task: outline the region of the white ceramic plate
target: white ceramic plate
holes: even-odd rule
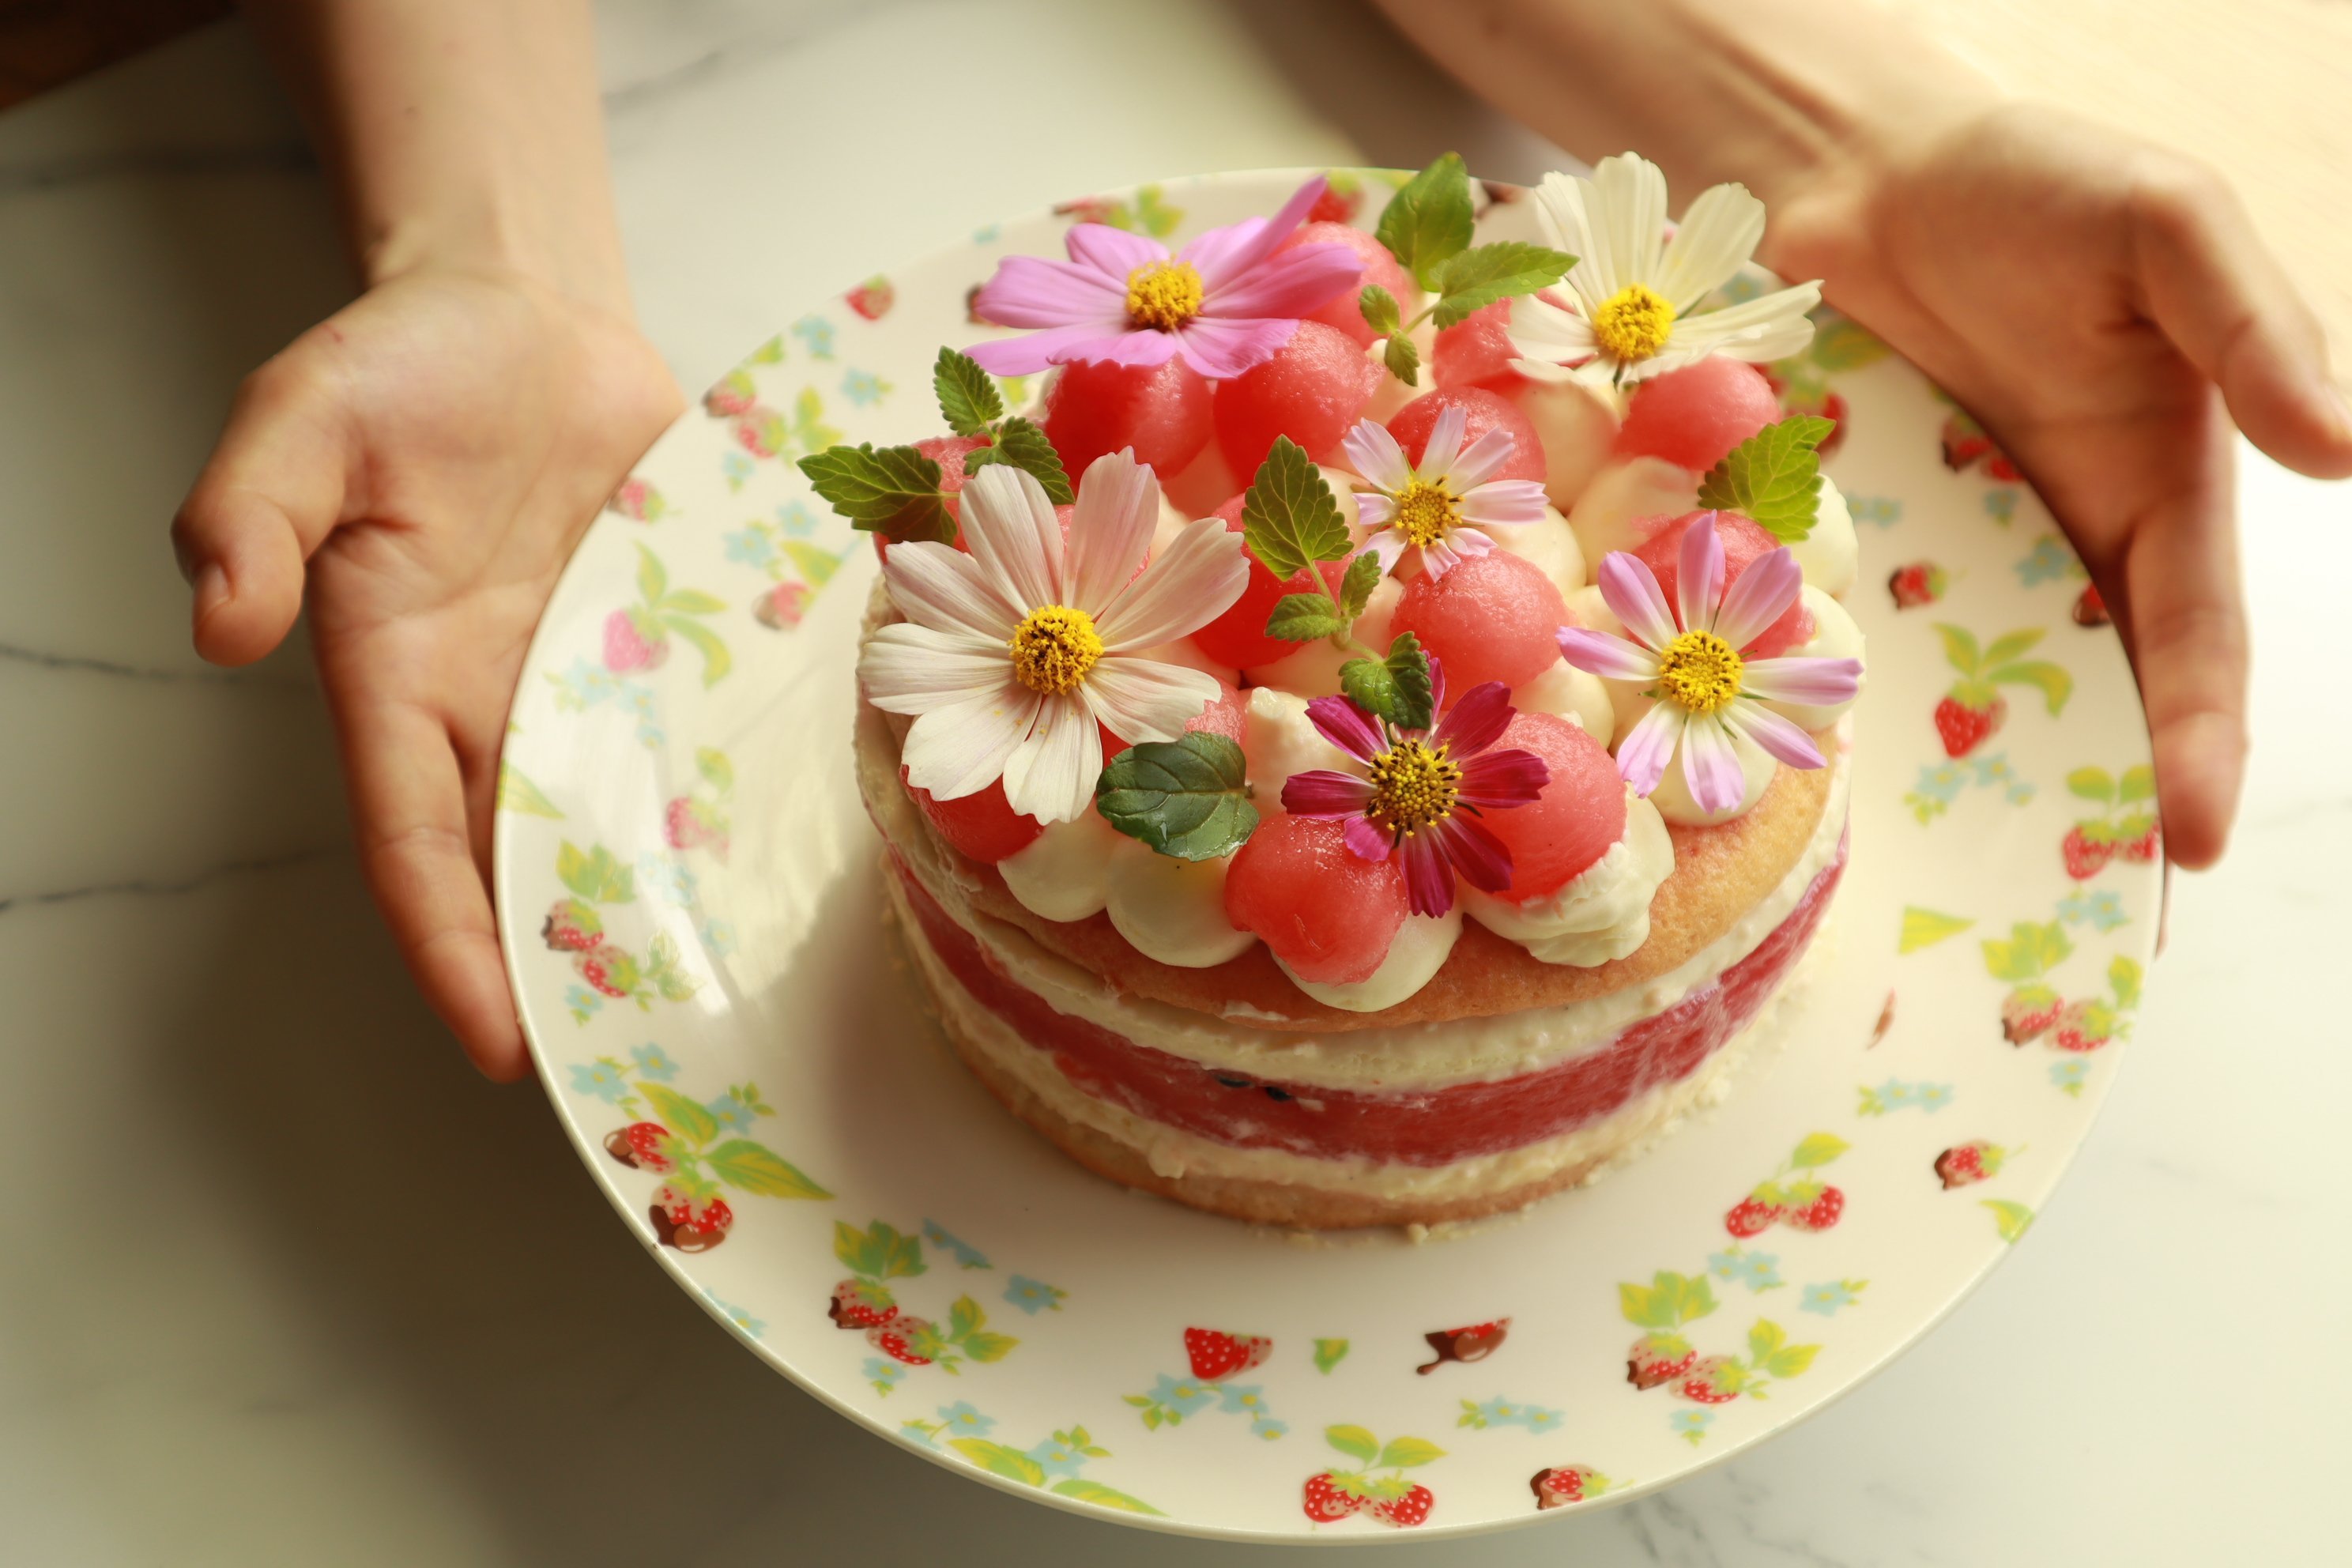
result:
[[[1784,1428],[1855,1384],[1936,1323],[2024,1231],[2079,1145],[2116,1067],[2158,923],[2160,866],[2132,818],[2148,816],[2146,728],[2113,633],[2077,624],[2084,575],[2040,501],[1915,371],[1834,317],[1784,379],[1791,404],[1839,399],[1844,431],[1828,466],[1858,516],[1864,571],[1851,603],[1869,637],[1872,686],[1858,714],[1852,864],[1780,1059],[1749,1074],[1728,1104],[1607,1182],[1463,1236],[1415,1245],[1391,1236],[1304,1243],[1128,1193],[1081,1172],[1004,1115],[938,1041],[884,932],[873,835],[851,783],[851,667],[873,552],[810,495],[791,460],[836,438],[903,441],[936,432],[929,369],[939,347],[972,340],[965,297],[1008,251],[1055,254],[1074,216],[1129,223],[1173,239],[1276,207],[1300,173],[1210,175],[1035,213],[811,310],[757,352],[664,437],[587,536],[546,612],[513,710],[497,834],[497,889],[512,979],[543,1080],[591,1174],[665,1268],[762,1358],[845,1414],[931,1459],[1053,1505],[1196,1534],[1272,1540],[1384,1534],[1369,1512],[1318,1525],[1301,1501],[1311,1477],[1351,1470],[1428,1489],[1427,1536],[1535,1521],[1538,1472],[1588,1466],[1583,1508],[1654,1489]],[[953,1356],[909,1366],[828,1314],[837,1284],[860,1277],[950,1337]],[[1714,1405],[1628,1380],[1629,1347],[1654,1329],[1722,1362],[1740,1391]],[[1734,1237],[1726,1214],[1762,1181],[1837,1187],[1845,1202],[1832,1226]],[[1217,1381],[1190,1364],[1188,1328],[1271,1338],[1264,1363]],[[667,1173],[615,1156],[607,1140],[650,1121],[691,1156]],[[1995,676],[2004,722],[1939,708],[1968,666]],[[1507,1336],[1470,1360],[1436,1360],[1428,1336],[1507,1317]],[[1979,1142],[1997,1170],[1948,1187],[1938,1156]],[[1898,608],[1889,574],[1909,564],[1936,603]],[[2004,1009],[2046,1026],[2023,1046],[2004,1038]],[[1488,238],[1526,217],[1507,203],[1481,219]],[[1372,174],[1357,221],[1369,226],[1388,183]],[[683,1198],[682,1229],[656,1212]]]

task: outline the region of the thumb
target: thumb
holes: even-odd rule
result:
[[[223,434],[173,521],[173,543],[182,572],[194,588],[194,638],[198,653],[216,664],[243,665],[263,657],[281,642],[301,609],[305,563],[341,518],[355,444],[329,328],[315,329],[251,374],[241,384]]]

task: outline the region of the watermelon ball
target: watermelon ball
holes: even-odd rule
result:
[[[1566,623],[1566,606],[1559,589],[1538,564],[1499,550],[1461,561],[1438,579],[1424,573],[1407,584],[1391,625],[1392,634],[1412,631],[1429,653],[1443,660],[1448,690],[1457,695],[1490,679],[1516,687],[1536,678],[1559,660],[1557,629]]]
[[[1212,433],[1210,384],[1179,356],[1156,366],[1128,366],[1106,361],[1076,363],[1064,366],[1046,390],[1042,425],[1070,476],[1081,475],[1097,458],[1130,447],[1136,460],[1165,477],[1183,470],[1206,446]]]
[[[1360,280],[1302,319],[1328,324],[1345,333],[1360,347],[1370,346],[1379,336],[1363,318],[1359,303],[1363,287],[1378,284],[1397,300],[1402,319],[1409,320],[1421,309],[1422,294],[1412,277],[1371,234],[1342,223],[1311,222],[1303,225],[1277,249],[1276,254],[1307,244],[1337,244],[1353,251],[1363,266]]]
[[[1268,637],[1264,629],[1276,604],[1287,594],[1314,592],[1313,581],[1305,568],[1286,580],[1278,579],[1244,547],[1249,568],[1249,581],[1240,597],[1221,615],[1192,635],[1195,646],[1218,663],[1237,668],[1253,667],[1272,663],[1298,649],[1303,643]],[[1243,511],[1245,495],[1234,496],[1213,512],[1234,534],[1244,532]],[[1324,579],[1336,587],[1343,577],[1348,562],[1318,563]]]
[[[1710,468],[1734,447],[1781,416],[1780,405],[1762,373],[1749,364],[1713,355],[1637,384],[1614,445],[1617,456],[1649,455],[1699,471]]]
[[[1301,321],[1282,350],[1237,376],[1217,384],[1213,404],[1216,440],[1234,474],[1245,485],[1255,475],[1278,436],[1287,436],[1318,462],[1330,460],[1381,382],[1384,374],[1345,332],[1318,321]]]
[[[940,800],[924,789],[908,784],[908,792],[935,830],[952,847],[973,860],[992,865],[1027,847],[1040,836],[1044,826],[1037,819],[1013,812],[1000,778],[974,794],[950,800]],[[908,772],[901,767],[902,783]]]
[[[1437,333],[1431,359],[1431,374],[1437,389],[1474,384],[1507,394],[1517,390],[1528,380],[1514,369],[1514,363],[1523,356],[1508,337],[1513,300],[1506,299],[1482,308]]]
[[[1496,745],[1528,751],[1543,759],[1551,776],[1536,800],[1519,807],[1486,813],[1481,821],[1511,851],[1512,873],[1509,888],[1499,896],[1517,903],[1555,892],[1594,863],[1624,836],[1626,813],[1623,782],[1607,748],[1573,721],[1547,712],[1517,713]]]
[[[1404,877],[1395,859],[1374,862],[1359,858],[1345,844],[1341,821],[1275,813],[1265,817],[1230,862],[1224,890],[1225,915],[1235,927],[1256,934],[1296,977],[1311,983],[1339,984],[1361,983],[1379,970],[1409,910]]]
[[[1680,555],[1685,532],[1699,520],[1712,517],[1717,521],[1717,535],[1725,553],[1727,590],[1754,561],[1781,546],[1780,542],[1751,520],[1731,511],[1685,513],[1663,528],[1633,553],[1654,573],[1669,606],[1676,605]],[[1742,652],[1751,658],[1775,657],[1809,642],[1814,633],[1811,616],[1803,607],[1801,597]]]
[[[1465,417],[1464,450],[1494,428],[1507,430],[1514,438],[1510,460],[1490,478],[1543,482],[1547,477],[1543,447],[1535,427],[1515,402],[1484,386],[1457,386],[1435,390],[1409,402],[1387,421],[1389,430],[1414,464],[1419,465],[1438,416],[1448,407],[1460,407]]]
[[[968,550],[961,535],[958,494],[966,481],[965,458],[970,452],[989,443],[982,437],[952,436],[927,438],[914,443],[918,451],[939,464],[941,472],[940,488],[947,497],[946,506],[950,517],[959,521],[958,535],[951,542],[958,551]],[[873,536],[877,555],[887,559],[888,542],[878,532]]]

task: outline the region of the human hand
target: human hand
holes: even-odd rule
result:
[[[364,870],[415,982],[485,1075],[501,1081],[521,1077],[529,1064],[500,957],[487,882],[497,771],[506,715],[532,631],[571,551],[601,504],[683,404],[677,386],[623,310],[593,306],[510,270],[418,268],[392,278],[300,338],[244,382],[225,431],[173,523],[174,548],[194,589],[194,640],[201,655],[219,664],[247,664],[279,645],[304,605],[306,561],[312,641],[336,725]]]
[[[2248,630],[2238,575],[2231,417],[2254,444],[2291,468],[2322,478],[2352,474],[2352,414],[2327,372],[2324,335],[2221,179],[2203,165],[2053,110],[1999,102],[1927,128],[1865,136],[1787,191],[1766,191],[1774,206],[1763,258],[1784,276],[1826,279],[1826,298],[1885,339],[1973,413],[2046,499],[2087,565],[2133,658],[2150,727],[2168,854],[2185,868],[2210,866],[2225,847],[2245,765]]]

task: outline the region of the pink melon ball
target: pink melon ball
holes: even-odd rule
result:
[[[1419,464],[1438,416],[1448,407],[1460,407],[1465,419],[1465,449],[1493,429],[1507,429],[1514,439],[1510,460],[1490,478],[1543,482],[1547,476],[1543,446],[1536,429],[1524,412],[1508,398],[1486,387],[1458,386],[1435,390],[1410,401],[1386,422],[1389,429],[1412,461]]]
[[[1346,846],[1340,820],[1296,816],[1277,812],[1267,815],[1230,862],[1224,891],[1224,910],[1233,926],[1256,933],[1296,976],[1314,983],[1355,984],[1377,972],[1409,911],[1402,871],[1394,858],[1376,862],[1360,859]]]
[[[1544,760],[1550,777],[1537,800],[1520,807],[1486,813],[1482,822],[1512,852],[1511,885],[1501,896],[1515,902],[1552,893],[1583,872],[1624,836],[1626,813],[1623,783],[1607,749],[1572,721],[1548,713],[1518,712],[1497,745],[1528,751]]]
[[[1780,541],[1748,518],[1733,511],[1697,511],[1677,518],[1656,532],[1633,553],[1652,570],[1670,607],[1677,603],[1680,553],[1685,534],[1698,520],[1714,518],[1725,556],[1727,590],[1754,561],[1781,546]],[[1753,658],[1775,657],[1811,640],[1813,622],[1800,598],[1743,652]]]
[[[1044,826],[1034,818],[1013,813],[1000,778],[976,793],[951,800],[939,800],[926,790],[908,784],[908,792],[931,825],[951,846],[974,860],[992,865],[1027,847],[1040,836]],[[901,767],[902,783],[909,770]]]
[[[1651,455],[1695,470],[1706,470],[1741,442],[1781,417],[1778,401],[1762,373],[1751,365],[1717,355],[1637,384],[1614,445],[1617,456]]]
[[[1423,574],[1406,585],[1391,626],[1391,635],[1411,630],[1428,652],[1443,660],[1448,691],[1456,696],[1480,683],[1496,679],[1514,688],[1536,678],[1559,660],[1557,629],[1566,623],[1567,611],[1560,591],[1540,566],[1520,556],[1499,551],[1461,561],[1438,579]]]
[[[1436,333],[1430,372],[1438,389],[1472,384],[1507,394],[1517,391],[1528,380],[1513,368],[1514,362],[1522,356],[1508,336],[1513,301],[1506,299],[1482,308],[1454,325]]]
[[[1384,374],[1343,331],[1318,321],[1301,321],[1282,350],[1238,376],[1218,384],[1213,403],[1217,441],[1235,478],[1246,486],[1279,436],[1287,436],[1318,463],[1332,458]]]
[[[1159,366],[1129,366],[1106,362],[1083,362],[1064,366],[1047,389],[1042,423],[1069,475],[1078,476],[1098,457],[1132,447],[1135,458],[1164,478],[1181,472],[1206,446],[1212,432],[1210,384],[1180,358],[1172,358]]]
[[[1303,225],[1278,248],[1276,254],[1307,244],[1337,244],[1352,250],[1363,265],[1360,279],[1303,319],[1328,324],[1346,334],[1361,348],[1370,345],[1378,336],[1361,316],[1359,302],[1363,287],[1378,284],[1397,300],[1402,319],[1409,319],[1421,309],[1422,294],[1412,277],[1372,235],[1344,223],[1311,222]]]

